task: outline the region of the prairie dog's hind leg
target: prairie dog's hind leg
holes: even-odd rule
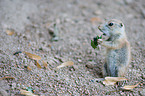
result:
[[[121,66],[118,71],[118,76],[121,77],[122,77],[126,74],[128,66]]]
[[[103,77],[106,77],[107,75],[107,63],[105,61],[105,65],[104,63],[102,70],[103,71],[102,74],[103,72]]]

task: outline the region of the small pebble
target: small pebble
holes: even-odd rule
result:
[[[94,80],[91,80],[91,82],[94,82]]]
[[[145,96],[145,89],[142,89],[144,90],[140,91],[141,96]]]
[[[145,79],[145,74],[142,74],[142,79]]]

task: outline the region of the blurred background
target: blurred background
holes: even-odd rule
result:
[[[5,96],[21,96],[20,89],[27,90],[33,93],[38,95],[45,96],[52,95],[65,96],[69,96],[73,95],[77,96],[84,95],[82,96],[99,95],[137,95],[144,95],[145,89],[144,83],[140,84],[139,87],[134,90],[134,92],[126,91],[113,91],[116,90],[114,87],[107,87],[102,85],[101,83],[95,82],[95,78],[101,78],[102,76],[101,66],[103,65],[105,56],[105,50],[102,46],[101,50],[95,50],[91,47],[90,43],[94,36],[101,35],[101,33],[97,27],[101,24],[105,22],[106,20],[115,18],[121,20],[125,24],[127,36],[131,44],[132,54],[132,60],[127,73],[125,77],[129,79],[127,85],[131,84],[133,85],[140,81],[144,81],[145,77],[145,36],[145,0],[0,0],[0,79],[0,95]],[[38,55],[42,58],[39,62],[40,66],[38,67],[33,59],[28,57],[23,51]],[[74,65],[70,67],[67,67],[56,70],[54,69],[60,64],[69,60],[73,61]],[[45,60],[47,67],[46,69],[43,63]],[[17,55],[13,55],[16,51]],[[10,78],[2,78],[7,76]]]

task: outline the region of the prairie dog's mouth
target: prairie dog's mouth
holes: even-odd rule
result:
[[[103,33],[104,36],[107,36],[105,35],[107,34]]]
[[[108,40],[109,37],[108,37],[106,33],[105,34],[104,31],[102,29],[98,28],[101,32],[102,33],[103,33],[102,35],[104,36],[102,37],[104,40]]]
[[[103,34],[105,36],[106,36],[106,32],[105,34],[102,29],[98,28]]]

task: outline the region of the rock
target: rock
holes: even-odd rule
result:
[[[145,74],[142,74],[142,79],[145,79]]]
[[[102,13],[102,11],[101,10],[97,10],[93,13],[96,15],[101,15]]]
[[[82,60],[80,59],[78,59],[78,62],[82,62]]]
[[[135,0],[124,0],[125,4],[129,4],[133,2]]]

